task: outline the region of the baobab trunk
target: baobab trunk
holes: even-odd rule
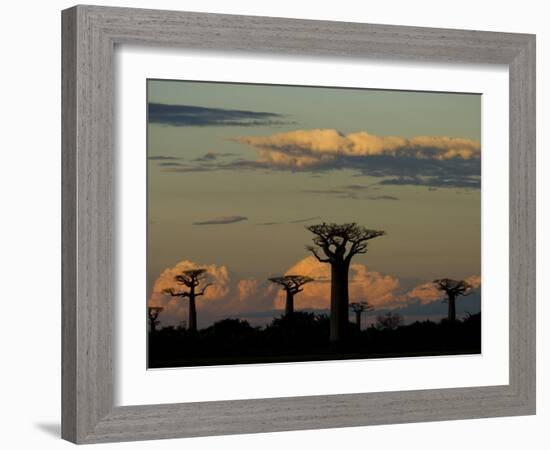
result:
[[[356,323],[358,331],[361,331],[361,318],[362,312],[360,311],[355,311],[356,321]]]
[[[348,272],[349,264],[345,261],[331,264],[331,310],[330,333],[330,341],[334,342],[342,339],[345,335],[348,323],[349,298],[348,291]]]
[[[293,295],[288,289],[286,293],[285,315],[288,316],[294,313],[294,308]]]
[[[196,309],[195,294],[195,290],[193,286],[190,290],[189,297],[189,331],[194,332],[198,331],[197,330],[197,318]]]
[[[448,319],[451,323],[456,321],[456,311],[455,300],[455,296],[449,293],[448,298]]]

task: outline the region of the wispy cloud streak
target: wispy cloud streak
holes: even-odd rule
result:
[[[216,108],[204,107],[188,105],[164,104],[160,103],[148,103],[148,113],[149,123],[178,126],[260,126],[281,125],[291,123],[283,119],[284,115],[271,112],[256,111]]]
[[[244,216],[235,215],[233,216],[223,216],[203,221],[193,222],[193,225],[217,225],[230,224],[248,220],[248,218]]]
[[[182,158],[172,156],[156,155],[152,155],[147,158],[148,160],[157,161],[166,161],[179,160]]]

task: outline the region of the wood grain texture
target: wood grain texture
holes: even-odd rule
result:
[[[63,160],[63,264],[63,322],[62,343],[63,349],[62,436],[71,442],[86,443],[260,432],[530,414],[535,413],[535,39],[533,35],[319,21],[86,6],[78,6],[63,12],[63,76]],[[113,162],[115,158],[113,112],[113,56],[115,44],[125,43],[180,47],[205,51],[214,50],[339,58],[376,58],[444,62],[507,64],[510,74],[510,384],[502,386],[231,401],[113,407],[113,337],[114,287],[113,220],[116,202],[113,175]]]
[[[62,148],[62,317],[62,436],[72,441],[76,441],[76,358],[77,353],[76,318],[76,211],[77,207],[76,198],[76,100],[76,63],[77,59],[75,25],[76,10],[72,9],[62,15]]]

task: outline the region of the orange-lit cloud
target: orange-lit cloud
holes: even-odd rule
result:
[[[161,306],[164,308],[163,315],[168,315],[176,317],[180,320],[185,320],[187,312],[187,299],[183,299],[166,294],[163,291],[170,288],[177,292],[183,291],[182,286],[175,281],[175,276],[186,270],[202,268],[206,269],[207,282],[213,283],[207,289],[204,296],[199,297],[197,301],[197,309],[202,309],[205,303],[222,299],[228,295],[230,288],[230,278],[228,270],[225,266],[207,265],[203,265],[187,260],[183,260],[173,267],[165,269],[156,280],[153,287],[153,291],[149,300],[149,306]],[[199,290],[203,287],[199,285]]]
[[[213,284],[206,290],[204,297],[206,300],[210,300],[222,297],[228,294],[229,286],[229,273],[226,266],[206,265],[198,264],[188,260],[183,260],[173,267],[165,269],[157,279],[153,287],[153,295],[157,297],[159,294],[165,296],[163,290],[172,288],[176,291],[180,291],[183,287],[175,281],[175,277],[186,270],[197,269],[201,268],[206,269],[206,273],[207,281]]]
[[[259,162],[284,167],[292,167],[301,168],[313,166],[332,161],[339,156],[379,156],[406,157],[420,159],[445,160],[456,158],[466,160],[480,158],[480,143],[473,140],[443,136],[420,136],[409,138],[390,136],[377,136],[364,131],[352,133],[345,135],[333,129],[313,129],[311,130],[299,130],[265,136],[247,136],[234,138],[234,140],[254,147],[258,152]]]
[[[481,277],[478,275],[473,275],[466,278],[465,279],[466,282],[468,283],[475,289],[479,288],[481,285]]]
[[[254,279],[245,279],[239,281],[237,285],[240,300],[241,299],[247,299],[252,297],[258,294],[259,287],[258,286],[258,281]]]
[[[419,285],[409,291],[404,295],[407,299],[419,301],[422,304],[427,304],[444,298],[445,294],[437,288],[433,282],[427,282]],[[479,289],[481,286],[481,277],[478,275],[473,275],[463,279],[475,289]]]
[[[443,298],[443,293],[439,290],[436,287],[433,282],[426,282],[415,287],[405,294],[406,297],[410,299],[414,299],[418,300],[421,304],[427,304]]]
[[[377,308],[392,308],[404,303],[399,294],[400,284],[398,279],[389,275],[384,275],[370,270],[363,264],[356,263],[350,265],[349,280],[349,293],[350,301],[367,301]],[[316,280],[304,286],[304,291],[295,296],[295,309],[330,309],[330,265],[320,262],[312,256],[308,256],[289,268],[285,274],[296,274],[310,276]],[[281,310],[284,306],[285,296],[281,290],[274,300],[274,307]]]
[[[164,293],[164,289],[174,289],[177,293],[184,288],[175,281],[175,276],[186,270],[202,268],[206,269],[206,280],[198,287],[200,291],[206,282],[212,284],[207,288],[204,296],[197,297],[198,319],[201,323],[201,316],[217,318],[235,316],[243,312],[252,311],[271,306],[272,301],[275,291],[272,287],[255,279],[234,279],[226,266],[219,266],[212,264],[199,264],[188,260],[184,260],[171,267],[164,270],[154,283],[153,290],[148,302],[149,306],[162,306],[164,310],[160,318],[166,323],[167,318],[171,323],[188,320],[188,302],[187,298],[174,297],[169,294]]]
[[[284,310],[285,293],[273,284],[266,281],[253,278],[239,279],[234,277],[226,266],[219,266],[212,264],[198,264],[188,260],[184,260],[171,267],[164,270],[156,280],[149,301],[150,306],[162,306],[164,310],[160,318],[163,324],[175,324],[188,319],[188,298],[173,297],[163,291],[171,288],[178,292],[183,288],[175,282],[174,277],[185,270],[203,268],[207,271],[207,282],[213,283],[206,291],[205,295],[197,298],[198,321],[201,327],[207,326],[213,321],[229,317],[248,317],[250,313],[261,312],[268,314],[273,310]],[[369,270],[365,264],[351,263],[349,273],[349,293],[350,301],[367,301],[377,309],[397,309],[416,304],[426,305],[442,299],[443,295],[432,282],[423,283],[407,291],[403,289],[397,277]],[[295,296],[295,309],[330,309],[330,265],[319,261],[312,256],[308,256],[294,264],[286,271],[284,275],[297,274],[313,277],[315,281],[302,286],[304,290]],[[464,279],[476,289],[481,285],[480,277],[475,274]],[[255,319],[261,325],[261,319]]]

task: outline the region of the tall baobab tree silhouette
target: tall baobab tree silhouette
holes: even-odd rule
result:
[[[197,291],[198,286],[206,280],[206,269],[198,269],[186,270],[175,276],[175,280],[178,284],[189,288],[189,290],[177,292],[173,288],[165,289],[163,292],[171,295],[172,296],[189,299],[189,312],[188,329],[192,332],[197,332],[196,298],[205,294],[206,289],[212,284],[207,282],[203,287],[201,291]]]
[[[151,334],[156,332],[156,327],[161,323],[158,319],[159,314],[165,309],[163,307],[155,306],[149,306],[148,309],[148,317],[150,330]]]
[[[455,280],[447,278],[434,280],[433,282],[438,289],[447,295],[448,309],[448,319],[451,323],[456,321],[456,307],[455,303],[457,297],[471,295],[473,288],[473,286],[463,280]]]
[[[275,277],[269,278],[269,282],[270,281],[281,286],[286,293],[285,313],[286,317],[294,313],[294,296],[298,293],[303,291],[302,286],[310,282],[314,281],[314,279],[310,277],[301,275],[284,275],[286,276]]]
[[[361,317],[363,312],[370,311],[374,309],[374,307],[366,301],[362,301],[360,302],[356,302],[350,303],[349,307],[350,307],[355,314],[356,322],[357,327],[360,332],[361,328]]]
[[[385,231],[372,230],[353,223],[342,224],[328,223],[316,224],[306,228],[316,236],[312,239],[315,245],[306,247],[320,262],[331,264],[331,286],[330,341],[338,341],[343,337],[348,323],[349,296],[348,289],[348,276],[351,259],[357,254],[365,254],[368,249],[367,242],[372,239],[384,235]],[[322,255],[317,251],[322,249]]]

